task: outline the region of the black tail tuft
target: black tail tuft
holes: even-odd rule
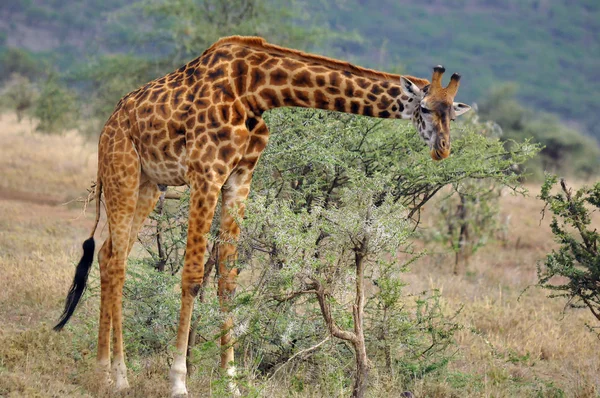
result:
[[[60,331],[66,324],[72,315],[85,289],[90,269],[93,262],[95,247],[94,239],[91,237],[83,243],[83,255],[79,263],[76,268],[74,279],[67,296],[64,310],[58,323],[53,329],[56,331]]]

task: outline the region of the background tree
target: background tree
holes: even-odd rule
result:
[[[14,73],[5,85],[1,95],[2,95],[3,105],[15,111],[18,121],[20,122],[26,113],[33,107],[38,95],[36,89],[30,80],[26,77],[16,73]]]
[[[455,254],[454,269],[454,274],[463,275],[469,264],[470,257],[480,248],[486,245],[502,228],[502,224],[499,219],[499,200],[505,185],[498,183],[495,179],[473,178],[451,184],[450,189],[440,194],[435,206],[439,209],[439,215],[435,217],[434,228],[424,230],[423,235],[426,241],[436,241],[449,248]],[[480,122],[478,113],[473,112],[462,119],[462,123],[469,128],[474,129],[483,136],[495,139],[501,139],[502,131],[497,123],[489,121],[484,123]],[[521,168],[515,163],[513,172],[522,172]],[[511,142],[505,144],[511,145]]]
[[[73,126],[75,118],[75,94],[63,86],[56,75],[51,74],[42,86],[38,101],[36,103],[34,111],[34,116],[40,121],[36,129],[46,133],[57,133]]]
[[[161,21],[155,34],[162,37],[166,45],[171,48],[170,58],[174,67],[198,56],[213,43],[222,37],[235,34],[242,35],[258,35],[283,45],[294,47],[306,47],[320,39],[323,30],[313,26],[304,12],[301,3],[297,1],[287,2],[284,6],[272,3],[267,0],[181,0],[174,2],[159,0],[142,4],[145,14],[156,22]]]

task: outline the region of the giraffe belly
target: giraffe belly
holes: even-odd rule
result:
[[[148,151],[141,148],[140,155],[141,164],[143,173],[152,181],[156,182],[158,184],[170,186],[179,186],[187,184],[186,174],[187,168],[185,152],[185,147],[178,156],[171,157],[167,160],[159,158],[155,151]]]

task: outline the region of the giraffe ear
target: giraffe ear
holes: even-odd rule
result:
[[[422,91],[420,88],[408,79],[403,76],[400,77],[400,82],[403,93],[413,98],[418,98],[420,95]]]
[[[453,104],[453,108],[456,116],[459,116],[465,113],[471,109],[472,108],[468,105],[463,103],[458,102],[454,102]]]

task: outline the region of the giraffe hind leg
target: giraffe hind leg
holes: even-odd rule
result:
[[[100,273],[101,289],[100,312],[97,352],[97,357],[98,375],[102,382],[107,385],[112,383],[110,376],[110,333],[112,325],[112,314],[109,297],[110,283],[108,268],[108,264],[111,256],[112,246],[110,236],[106,239],[98,253],[98,258]]]
[[[160,194],[159,188],[156,183],[149,181],[140,184],[136,208],[130,230],[127,254],[127,258],[137,238],[139,231],[147,218],[154,208],[159,198]],[[115,381],[115,387],[118,391],[127,388],[128,384],[123,349],[122,334],[113,330],[114,346],[113,364],[112,368]],[[119,302],[117,306],[113,306],[113,317],[120,319],[122,318],[121,309],[123,304]]]
[[[110,276],[114,273],[109,271],[109,265],[113,250],[111,241],[112,233],[111,232],[99,252],[98,257],[100,266],[101,286],[101,296],[98,351],[98,363],[100,375],[110,384],[112,383],[110,376],[110,333],[112,326],[112,320],[114,316],[121,316],[121,310],[116,315],[113,311],[114,305],[110,302],[111,280]],[[132,219],[126,255],[127,258],[137,237],[138,232],[149,214],[153,209],[158,199],[160,193],[156,184],[148,181],[141,184],[138,191],[136,208]],[[115,352],[112,367],[115,389],[120,390],[127,388],[128,384],[126,368],[122,348],[122,339],[115,333],[115,342],[114,346]]]
[[[110,329],[112,326],[113,336],[113,363],[124,364],[124,358],[122,340],[122,320],[121,316],[122,290],[124,281],[130,229],[133,218],[133,209],[129,210],[128,206],[119,206],[110,208],[107,194],[107,213],[109,214],[110,232],[109,244],[110,254],[101,270],[101,322],[99,332],[98,355],[99,366],[105,368],[109,362],[108,353],[110,349]],[[125,388],[127,384],[124,368],[115,373],[115,388],[120,389]]]
[[[254,169],[260,156],[260,152],[254,152],[244,156],[229,176],[222,188],[222,202],[220,222],[220,238],[221,242],[218,247],[218,295],[221,310],[224,316],[224,320],[221,326],[221,360],[220,367],[230,376],[235,376],[234,355],[234,348],[235,340],[232,333],[234,325],[233,317],[231,315],[231,304],[237,284],[237,278],[239,271],[236,263],[238,255],[236,245],[240,232],[240,228],[236,220],[243,218],[245,210],[245,201],[249,193]],[[269,132],[263,119],[255,119],[257,123],[250,133],[262,137],[266,145]],[[230,385],[232,392],[238,391],[236,385]]]
[[[122,292],[125,276],[126,262],[129,250],[130,235],[138,200],[141,175],[140,162],[132,142],[116,132],[117,136],[113,138],[114,146],[107,148],[100,154],[101,158],[99,176],[102,180],[106,211],[109,227],[109,237],[100,251],[99,256],[101,279],[101,309],[98,339],[98,362],[99,370],[108,373],[110,360],[110,333],[111,327],[113,332],[113,362],[118,370],[114,372],[116,389],[123,389],[128,386],[125,367],[122,336]],[[107,164],[111,167],[101,167]]]
[[[145,220],[156,204],[160,193],[157,185],[149,180],[139,185],[134,195],[136,199],[135,210],[131,211],[131,206],[120,203],[115,206],[118,210],[113,209],[113,213],[118,214],[111,221],[110,246],[110,258],[106,262],[108,298],[109,303],[106,307],[106,311],[110,311],[110,318],[112,322],[113,340],[113,350],[112,373],[114,378],[116,390],[122,390],[129,387],[123,346],[122,325],[122,292],[125,276],[126,260],[135,242],[138,233]],[[106,330],[111,330],[105,326],[105,339],[109,337]],[[105,348],[107,354],[109,350]]]

